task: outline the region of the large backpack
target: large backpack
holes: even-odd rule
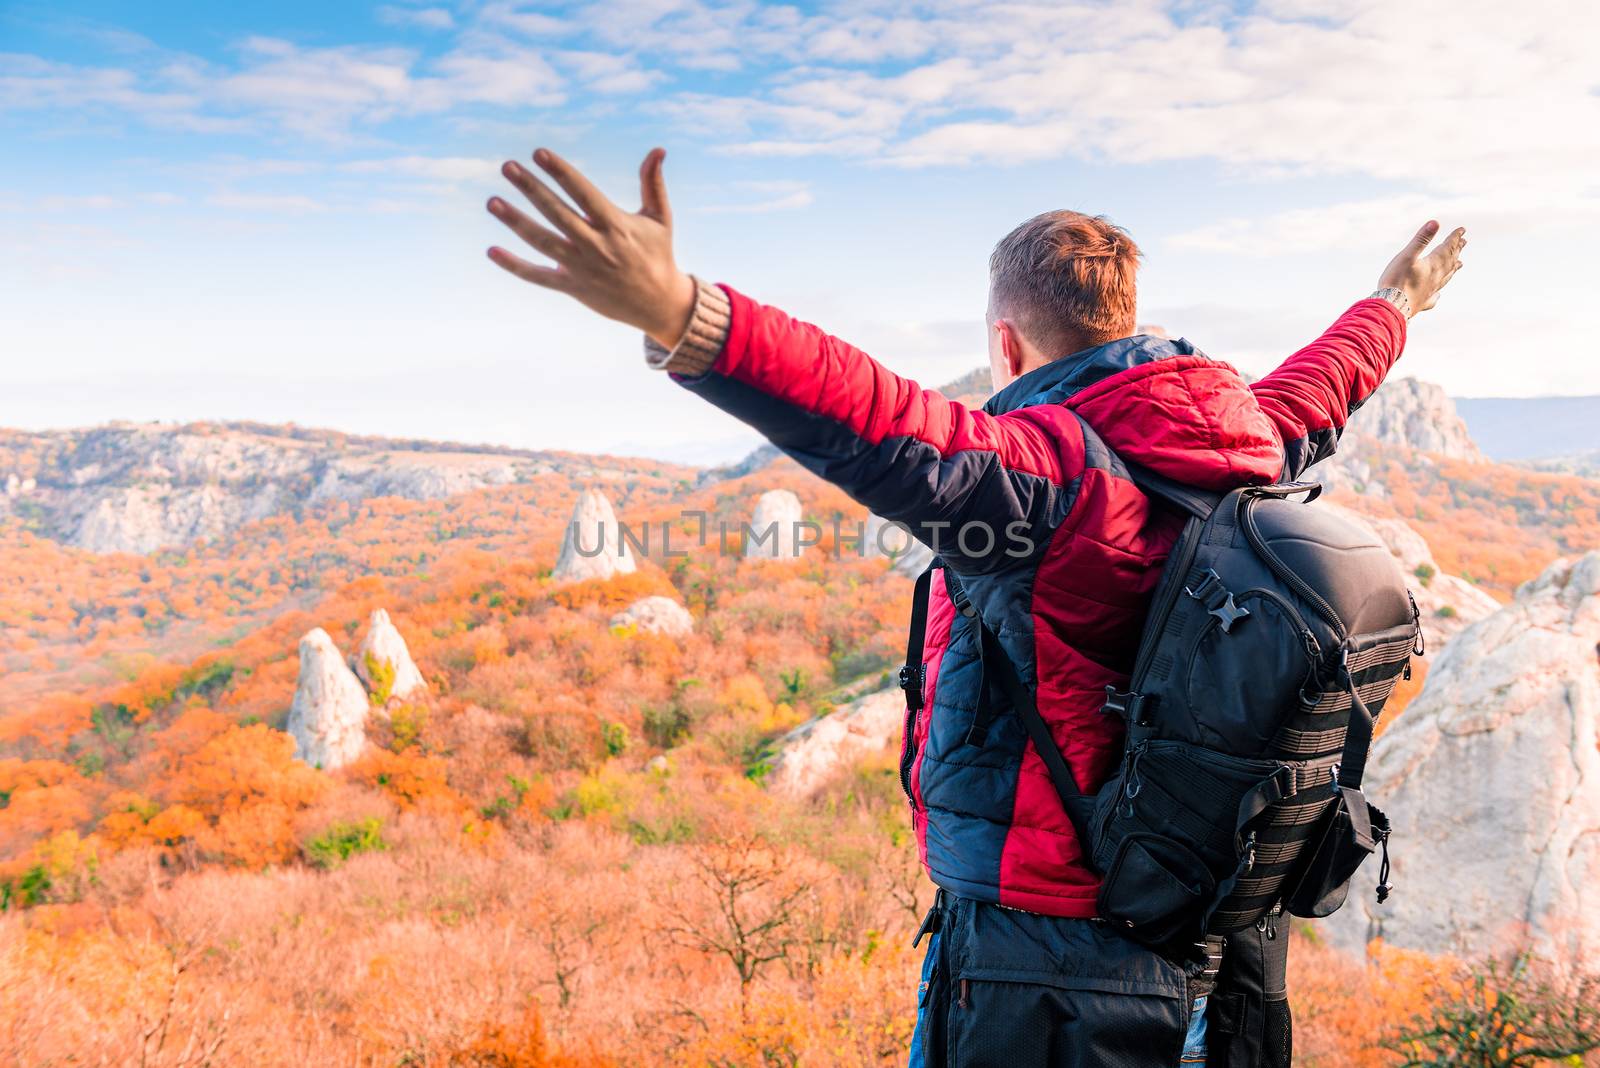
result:
[[[1127,741],[1119,770],[1095,795],[1082,792],[1019,674],[950,571],[945,582],[956,608],[980,626],[984,669],[993,671],[1048,771],[1091,864],[1104,876],[1098,911],[1124,935],[1175,957],[1203,955],[1205,939],[1255,925],[1269,929],[1284,910],[1299,916],[1325,916],[1340,907],[1358,864],[1381,846],[1385,852],[1378,899],[1386,897],[1388,820],[1365,799],[1360,786],[1377,715],[1420,644],[1419,614],[1395,560],[1369,531],[1311,504],[1322,488],[1315,482],[1245,487],[1223,494],[1200,492],[1128,464],[1133,480],[1148,495],[1187,513],[1188,519],[1166,562],[1146,620],[1128,691],[1109,689],[1103,712],[1125,720]],[[913,706],[920,706],[920,624],[926,617],[924,581],[913,614],[913,652],[902,678]]]

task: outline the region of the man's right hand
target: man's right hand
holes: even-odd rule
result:
[[[1465,228],[1458,228],[1432,252],[1424,255],[1440,228],[1438,221],[1429,220],[1385,268],[1378,281],[1378,289],[1397,288],[1406,296],[1413,316],[1434,306],[1440,292],[1462,265],[1459,255],[1466,245]]]

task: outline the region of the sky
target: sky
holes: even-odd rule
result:
[[[825,327],[928,386],[983,364],[987,252],[1022,219],[1059,206],[1105,215],[1129,229],[1144,251],[1139,316],[1252,373],[1267,371],[1372,288],[1386,260],[1426,218],[1469,228],[1466,263],[1435,309],[1415,321],[1401,370],[1468,396],[1600,393],[1592,325],[1600,234],[1600,5],[1586,0],[1269,0],[1260,4],[975,2],[766,4],[747,0],[616,0],[601,3],[103,2],[0,3],[0,427],[62,427],[125,420],[253,419],[394,435],[711,461],[739,454],[754,435],[644,367],[637,335],[498,271],[483,250],[507,238],[482,204],[504,188],[497,166],[545,144],[569,156],[630,211],[638,206],[637,164],[652,145],[665,146],[680,265]]]

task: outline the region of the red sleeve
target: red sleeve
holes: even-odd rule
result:
[[[1349,416],[1377,389],[1403,350],[1406,336],[1406,318],[1388,301],[1371,298],[1357,302],[1317,339],[1289,357],[1278,368],[1251,387],[1263,411],[1268,415],[1284,442],[1284,479],[1298,478],[1305,469],[1332,454]]]
[[[993,530],[997,552],[1006,549],[1006,525],[1021,521],[1039,536],[1061,520],[1083,465],[1083,437],[1076,416],[1055,406],[996,416],[966,406],[897,375],[846,342],[724,286],[731,302],[728,340],[710,373],[681,383],[765,434],[775,445],[882,516],[905,524],[926,541],[922,528],[944,528],[939,551],[957,565],[963,555],[975,564],[987,539],[975,532],[964,555],[953,542],[955,527],[979,521]]]

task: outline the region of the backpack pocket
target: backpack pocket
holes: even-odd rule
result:
[[[1097,799],[1093,859],[1104,876],[1098,911],[1128,937],[1164,952],[1185,955],[1200,938],[1219,897],[1252,862],[1245,838],[1245,825],[1284,793],[1278,784],[1285,766],[1277,762],[1236,757],[1176,741],[1159,739],[1142,741],[1129,748],[1121,774],[1108,783]]]
[[[1242,614],[1225,626],[1217,613],[1210,613],[1186,647],[1181,663],[1186,707],[1194,722],[1180,726],[1183,733],[1214,749],[1237,753],[1259,754],[1267,751],[1280,725],[1285,707],[1293,707],[1321,658],[1320,644],[1297,607],[1283,596],[1267,589],[1251,589],[1238,596],[1235,611]]]
[[[1150,946],[1183,946],[1202,939],[1204,916],[1216,890],[1216,880],[1202,859],[1180,842],[1158,834],[1138,833],[1123,838],[1105,875],[1098,901],[1098,912],[1131,939]]]
[[[1386,814],[1367,801],[1360,789],[1341,788],[1339,800],[1326,816],[1300,879],[1286,899],[1287,910],[1294,915],[1309,918],[1325,917],[1338,910],[1346,899],[1351,878],[1362,863],[1382,845],[1385,850],[1385,869],[1387,865],[1387,843],[1390,827]],[[1379,885],[1379,901],[1387,895],[1387,886]],[[1386,871],[1379,883],[1387,881]]]

